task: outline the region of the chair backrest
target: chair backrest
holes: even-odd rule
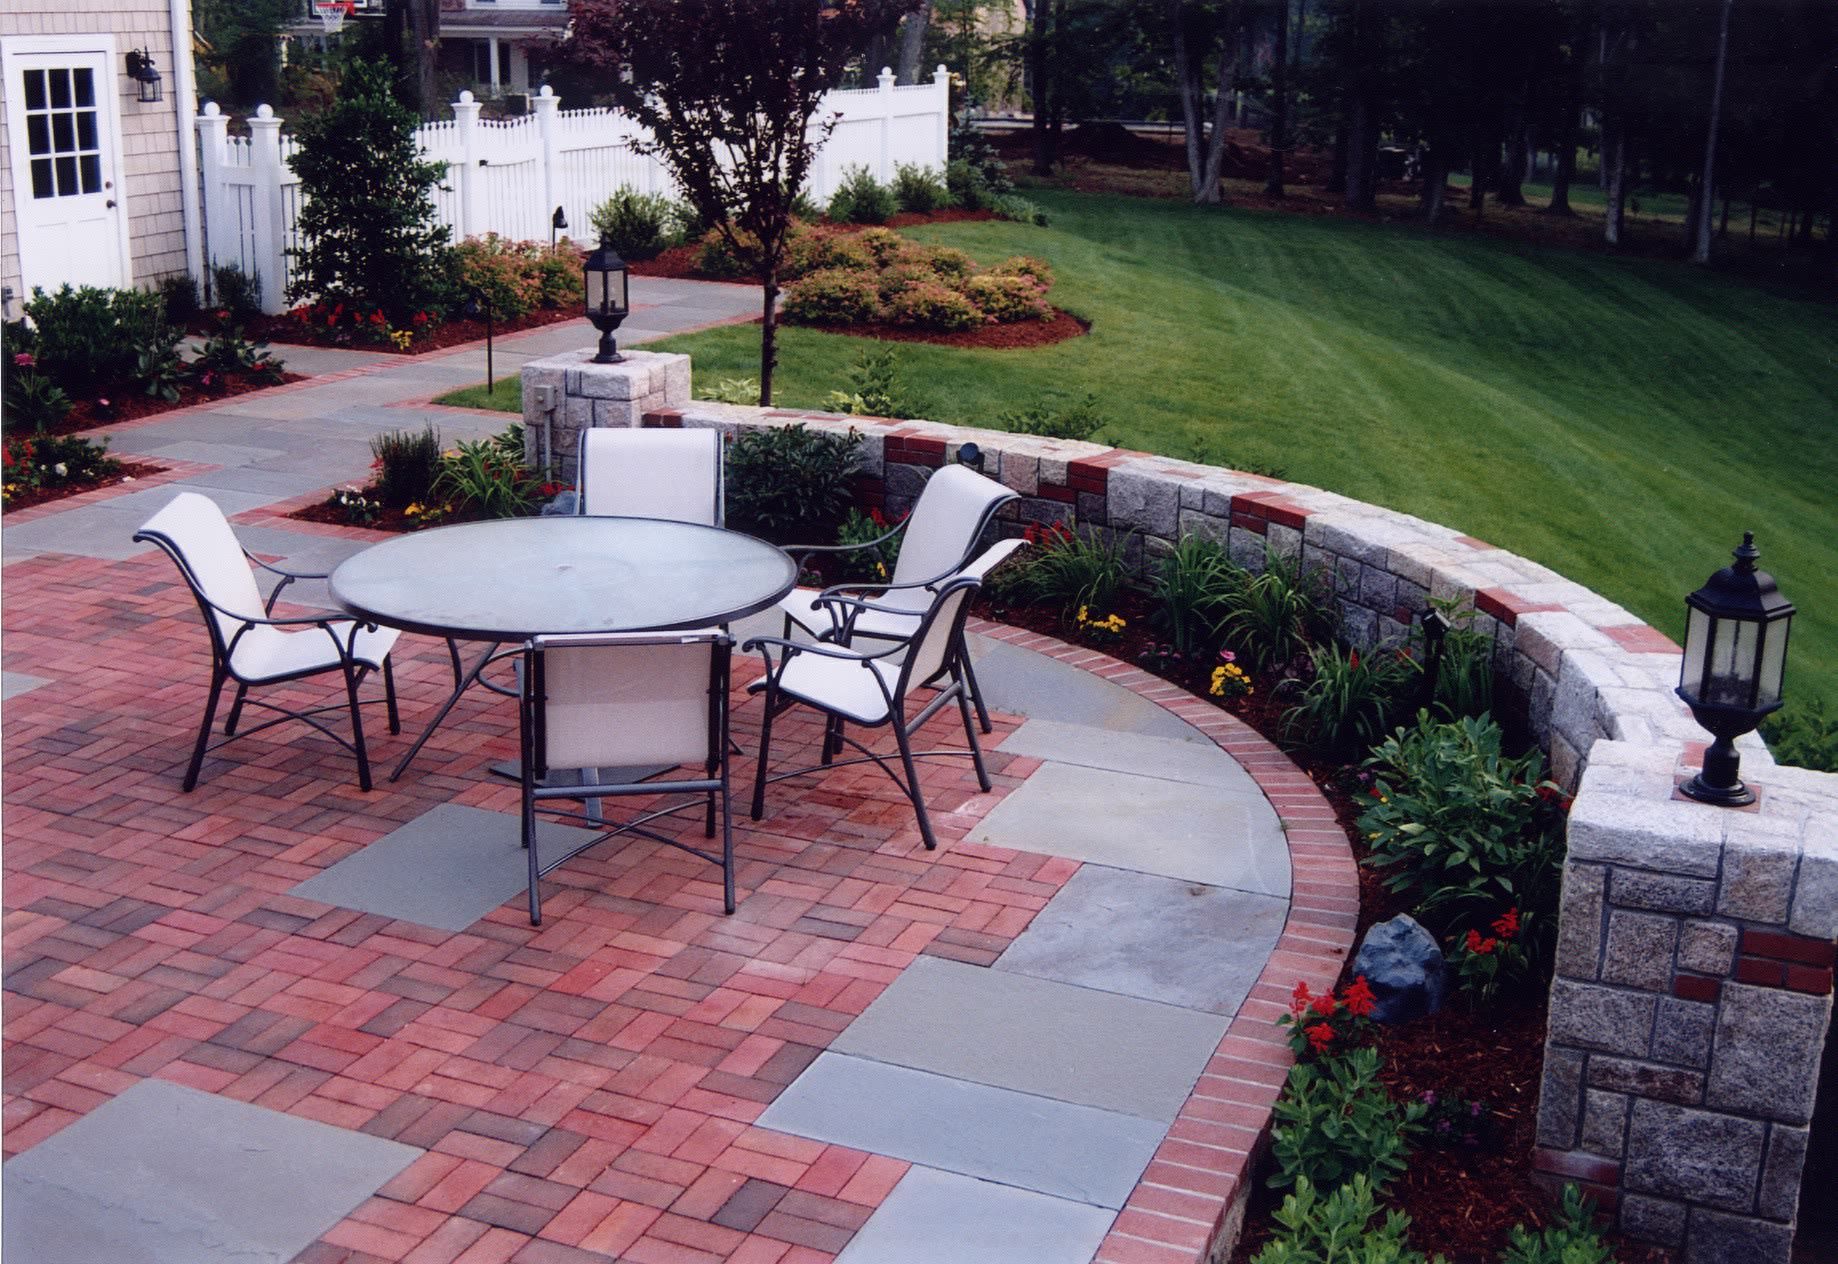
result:
[[[217,504],[206,496],[192,492],[180,492],[141,527],[133,539],[157,544],[173,559],[195,594],[221,653],[244,624],[239,615],[255,620],[264,617],[263,601],[252,570],[235,535]]]
[[[726,735],[719,732],[726,702],[725,669],[730,638],[712,633],[616,634],[588,637],[540,637],[531,642],[532,664],[524,673],[524,684],[536,706],[543,764],[556,770],[656,764],[702,764],[718,753]]]
[[[938,469],[927,482],[901,536],[900,551],[891,582],[895,584],[919,583],[952,574],[965,564],[993,513],[1002,505],[1018,496],[1015,492],[959,463]],[[882,599],[887,604],[923,611],[931,602],[931,595],[922,589],[895,589]]]
[[[710,429],[640,429],[597,427],[581,431],[578,467],[578,508],[583,515],[647,517],[715,526],[723,524],[723,454],[720,432]]]
[[[914,635],[904,661],[896,695],[903,699],[909,687],[926,684],[950,666],[961,649],[962,630],[973,598],[980,585],[979,578],[957,575],[940,588]]]

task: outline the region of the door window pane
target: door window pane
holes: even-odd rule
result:
[[[38,158],[31,161],[31,173],[34,198],[47,198],[55,196],[53,181],[51,160],[47,158]]]
[[[67,109],[71,106],[70,87],[70,73],[68,69],[51,69],[48,74],[51,107],[55,109]]]
[[[70,196],[79,192],[77,180],[76,161],[74,157],[63,156],[55,159],[59,196]]]
[[[82,192],[87,194],[101,191],[101,182],[99,157],[94,154],[86,154],[79,157],[82,187]]]
[[[28,114],[27,122],[28,151],[30,155],[43,155],[49,153],[51,149],[48,120],[45,114]]]
[[[24,77],[26,108],[42,111],[46,106],[45,72],[41,70],[27,70]]]
[[[74,70],[75,104],[79,106],[93,106],[95,102],[92,70],[88,68],[78,68]]]
[[[96,104],[97,74],[91,67],[55,67],[24,71],[25,120],[28,154],[33,158],[31,179],[34,197],[65,197],[102,192],[100,119]]]
[[[74,123],[72,114],[65,112],[51,114],[53,133],[53,147],[56,152],[65,153],[73,151],[76,147]]]
[[[92,151],[99,149],[98,140],[97,117],[95,110],[84,110],[76,113],[77,133],[77,145],[80,150]]]

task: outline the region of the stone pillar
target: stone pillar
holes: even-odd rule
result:
[[[1675,746],[1602,740],[1594,745],[1570,818],[1534,1167],[1552,1181],[1577,1180],[1616,1211],[1625,1234],[1682,1250],[1686,1264],[1787,1264],[1822,1053],[1832,1009],[1834,941],[1838,936],[1838,777],[1792,768],[1745,765],[1744,778],[1761,796],[1752,809],[1722,809],[1687,801],[1674,792],[1682,774]]]
[[[593,364],[594,348],[589,348],[525,362],[521,371],[526,460],[533,466],[552,465],[552,479],[572,486],[576,480],[576,457],[581,430],[597,426],[638,427],[647,412],[685,406],[692,396],[689,356],[626,349],[620,364]]]

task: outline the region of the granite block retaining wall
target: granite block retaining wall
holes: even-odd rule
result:
[[[1758,738],[1743,739],[1744,777],[1762,796],[1753,810],[1718,809],[1678,798],[1674,786],[1699,765],[1706,737],[1675,697],[1679,647],[1621,607],[1544,567],[1448,527],[1301,484],[1092,444],[927,423],[690,402],[687,366],[640,364],[644,387],[593,387],[579,355],[525,366],[525,420],[569,435],[585,424],[711,427],[727,432],[789,424],[862,435],[860,500],[896,514],[912,506],[930,473],[975,443],[983,472],[1021,494],[1002,514],[1008,530],[1066,520],[1125,536],[1130,563],[1144,573],[1189,531],[1218,540],[1240,564],[1260,569],[1267,550],[1329,576],[1347,639],[1364,647],[1402,638],[1433,597],[1472,608],[1475,629],[1491,636],[1504,700],[1549,756],[1552,777],[1574,790],[1535,1165],[1548,1178],[1586,1183],[1629,1235],[1682,1248],[1688,1264],[1743,1257],[1755,1264],[1787,1260],[1821,1055],[1832,1012],[1833,943],[1838,937],[1838,777],[1775,766]],[[551,410],[532,413],[532,384],[554,384],[560,397]],[[1222,1219],[1202,1259],[1236,1234],[1236,1209]],[[1720,560],[1707,540],[1706,572]]]

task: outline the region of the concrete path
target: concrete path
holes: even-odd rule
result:
[[[762,1106],[753,1125],[782,1163],[808,1152],[885,1156],[899,1177],[830,1209],[827,1236],[790,1225],[794,1184],[746,1169],[710,1203],[701,1179],[661,1202],[677,1220],[797,1242],[810,1258],[869,1264],[930,1260],[1084,1264],[1138,1203],[1150,1167],[1283,934],[1292,888],[1285,826],[1254,778],[1210,737],[1141,693],[1035,651],[978,635],[971,644],[990,704],[1005,717],[994,750],[1011,774],[994,806],[953,789],[967,816],[939,853],[899,861],[920,876],[960,848],[966,857],[1010,857],[1050,898],[1022,900],[946,955],[866,949],[848,1019],[819,1030],[813,1017],[793,1021],[811,1055],[751,1099]],[[256,1106],[213,1096],[212,1145],[180,1160],[160,1140],[176,1112],[198,1112],[182,1094],[222,1082],[205,1075],[180,1076],[192,1089],[141,1082],[122,1093],[118,1074],[78,1122],[5,1164],[8,1243],[58,1243],[60,1223],[113,1207],[75,1251],[212,1264],[253,1249],[283,1260],[314,1243],[356,1241],[343,1218],[361,1199],[387,1206],[424,1152],[359,1135],[349,1112],[319,1111],[310,1130]],[[365,477],[371,435],[433,421],[447,440],[494,432],[503,418],[432,407],[429,397],[483,378],[483,349],[412,359],[302,348],[283,351],[291,367],[326,379],[118,430],[114,450],[187,465],[182,479],[35,516],[0,530],[9,598],[37,596],[16,584],[19,563],[52,554],[133,568],[146,552],[128,537],[178,489],[202,491],[235,515]],[[488,926],[503,938],[523,883],[513,824],[486,778],[490,801],[402,803],[387,834],[344,829],[375,840],[335,861],[294,864],[282,897],[288,910],[327,908],[410,929],[429,945]],[[284,1216],[207,1193],[240,1153],[258,1150],[340,1168],[340,1182]],[[751,314],[755,292],[739,287],[638,279],[631,342]],[[586,1228],[572,1239],[558,1228],[578,1204],[545,1193],[513,1216],[453,1205],[508,1232],[570,1243],[584,1260],[612,1260]],[[325,569],[363,543],[274,522],[238,530],[251,549]],[[54,658],[7,654],[8,724],[58,687]],[[500,340],[497,372],[593,338],[583,321]],[[547,1131],[498,1131],[487,1164],[530,1173]],[[686,1066],[671,1109],[714,1110],[703,1067]],[[482,719],[455,723],[446,758],[470,759]],[[397,1080],[359,1080],[347,1092],[352,1102],[393,1100]],[[781,877],[753,892],[756,917],[801,888]],[[806,808],[794,805],[768,829],[805,829]],[[742,949],[716,917],[707,932],[730,953]],[[528,1070],[486,1026],[465,1028]],[[641,935],[617,967],[662,948]],[[122,1182],[153,1192],[138,1202],[112,1198]],[[621,1151],[592,1129],[605,1167]],[[699,979],[691,961],[658,986]],[[480,1081],[512,1094],[520,1073]],[[897,802],[873,818],[912,823]],[[439,661],[429,652],[418,678],[438,679]],[[180,1197],[180,1214],[140,1206]],[[833,778],[812,803],[836,801]],[[616,1197],[644,1203],[628,1180]],[[464,983],[462,959],[441,980]],[[49,1245],[29,1258],[63,1258]]]

